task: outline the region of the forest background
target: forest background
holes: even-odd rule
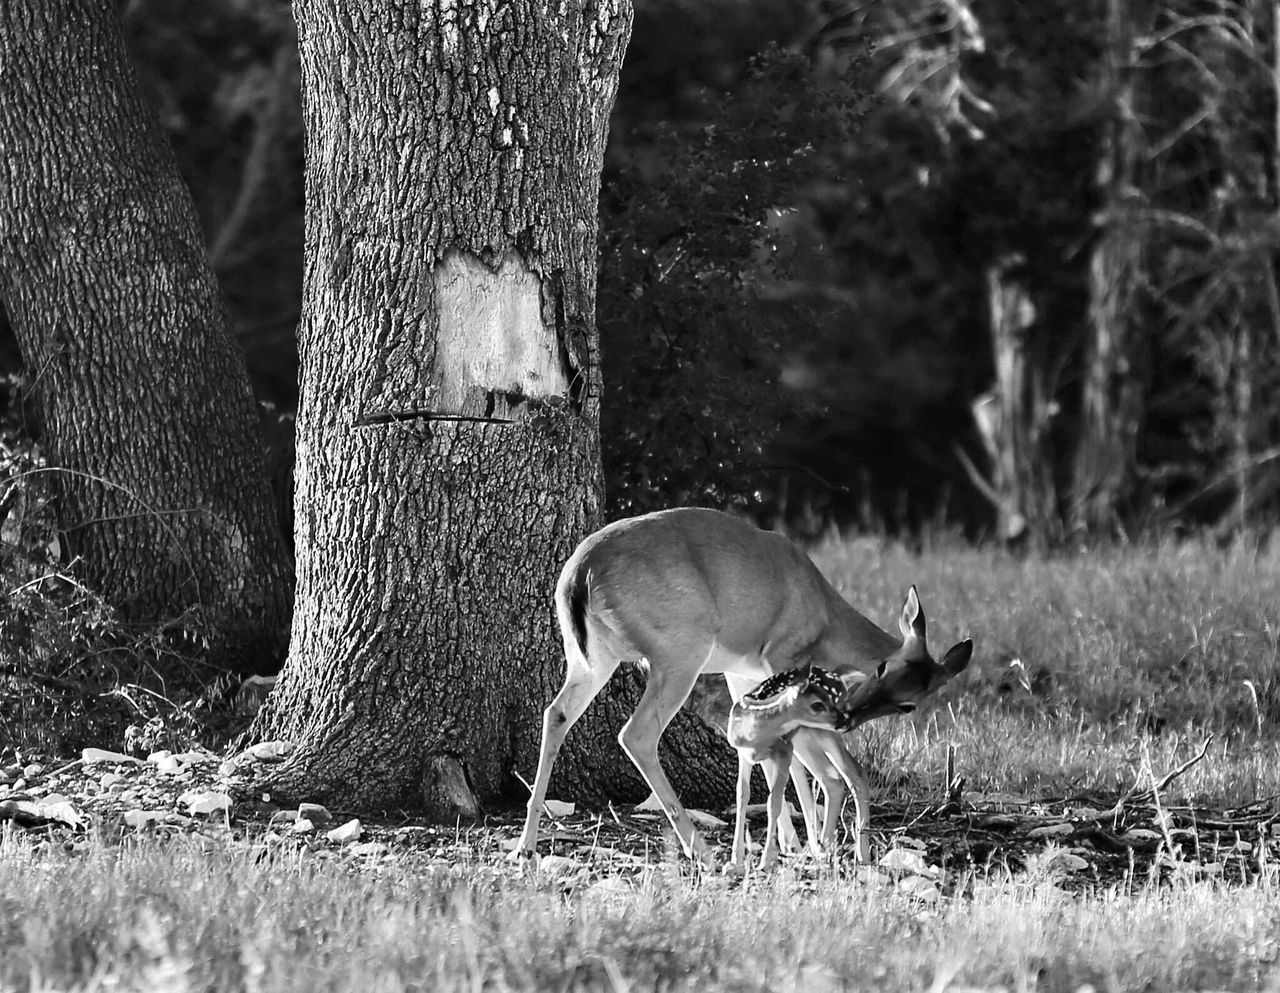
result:
[[[1042,545],[1163,528],[1266,529],[1276,520],[1280,421],[1269,399],[1280,369],[1280,302],[1275,273],[1280,146],[1273,2],[1035,3],[641,0],[613,117],[601,201],[599,316],[607,393],[601,425],[612,514],[686,503],[743,506],[798,529],[833,521],[911,533],[932,522]],[[295,405],[303,239],[303,141],[295,28],[288,2],[132,0],[121,7],[130,49],[192,191],[258,396],[287,411]],[[6,327],[0,357],[7,372],[20,364]]]

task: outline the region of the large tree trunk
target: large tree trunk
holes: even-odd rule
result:
[[[481,801],[522,794],[512,772],[534,770],[542,709],[560,686],[564,659],[551,605],[556,574],[579,540],[600,523],[599,372],[594,307],[598,187],[607,125],[630,23],[630,0],[521,0],[498,7],[378,0],[356,7],[333,0],[296,0],[307,138],[307,241],[296,493],[298,589],[290,658],[250,735],[296,741],[293,756],[263,785],[279,797],[313,798],[360,808],[431,807],[441,782],[462,773]],[[579,797],[642,796],[612,737],[635,696],[635,677],[622,677],[587,715],[564,753],[557,787]]]
[[[82,560],[84,577],[135,621],[156,621],[196,608],[189,627],[210,639],[210,658],[246,671],[278,664],[288,626],[292,575],[274,513],[257,440],[256,412],[243,360],[227,328],[222,296],[208,266],[193,205],[127,59],[112,0],[5,0],[0,9],[0,290],[36,391],[47,454],[57,470],[58,512],[68,551]]]
[[[1113,107],[1101,143],[1097,180],[1102,202],[1102,229],[1088,266],[1089,324],[1082,379],[1081,405],[1069,513],[1073,533],[1110,532],[1119,525],[1121,504],[1131,487],[1143,404],[1142,341],[1133,309],[1141,276],[1142,233],[1136,220],[1138,191],[1136,186],[1141,134],[1135,106],[1134,51],[1136,29],[1129,0],[1108,0],[1107,44],[1103,53],[1102,88]]]

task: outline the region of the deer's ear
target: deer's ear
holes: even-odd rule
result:
[[[926,624],[924,615],[915,586],[913,584],[909,589],[899,620],[899,625],[904,641],[915,638],[926,639]]]
[[[944,656],[940,664],[947,674],[948,679],[957,675],[967,667],[971,659],[973,650],[973,643],[971,639],[965,639],[950,648]]]

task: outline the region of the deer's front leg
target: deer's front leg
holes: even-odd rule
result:
[[[829,756],[844,783],[853,794],[855,809],[854,839],[858,862],[865,864],[871,859],[868,832],[870,801],[867,775],[861,766],[844,747],[831,750]],[[830,829],[834,839],[835,828],[834,823]],[[838,806],[836,812],[838,818],[839,810]]]
[[[789,743],[780,743],[763,762],[766,780],[769,788],[766,842],[760,865],[761,869],[771,868],[778,859],[778,822],[781,814],[785,788],[789,778],[789,770],[791,751]]]
[[[737,780],[735,826],[731,860],[731,864],[738,872],[745,868],[747,836],[746,811],[750,798],[750,779],[754,763],[748,751],[738,750],[738,773]]]

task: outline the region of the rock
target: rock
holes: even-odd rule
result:
[[[131,756],[118,752],[95,748],[84,748],[80,757],[84,765],[90,765],[104,763],[138,765],[142,764],[140,760]]]
[[[193,815],[206,815],[230,810],[232,800],[228,794],[216,791],[197,792],[188,790],[179,797],[179,802],[187,806],[189,811]]]
[[[290,828],[291,832],[299,835],[312,833],[316,827],[310,819],[300,817],[293,822]]]
[[[270,762],[282,761],[295,750],[296,746],[294,742],[279,740],[258,743],[249,747],[246,751],[252,758],[259,761]]]
[[[22,766],[14,765],[4,767],[0,768],[0,784],[8,785],[14,783],[22,777]]]
[[[154,763],[157,772],[166,775],[174,775],[180,772],[181,768],[180,764],[175,756],[170,753],[165,753],[161,758],[157,759]]]
[[[331,813],[322,804],[303,803],[298,806],[297,815],[299,819],[306,818],[314,824],[322,827],[330,823],[333,819]]]
[[[351,844],[347,849],[347,852],[354,856],[368,857],[384,855],[389,851],[388,846],[383,843],[375,841]]]
[[[153,823],[163,823],[168,813],[162,810],[144,810],[136,809],[127,811],[123,815],[124,823],[135,830]]]
[[[299,810],[295,809],[282,809],[272,814],[270,818],[269,823],[273,825],[284,825],[291,824],[299,819]]]
[[[24,767],[22,771],[23,778],[30,780],[41,774],[44,770],[44,766],[38,763],[31,763]]]
[[[147,757],[146,762],[150,764],[155,764],[165,759],[172,757],[172,751],[165,749],[161,749],[151,752]]]
[[[929,875],[932,871],[923,858],[918,852],[906,849],[896,848],[886,853],[879,861],[878,865],[882,868],[902,871],[922,875]]]
[[[727,822],[718,817],[704,811],[696,809],[688,809],[687,812],[691,820],[697,825],[709,828],[719,828],[728,827]]]
[[[327,832],[326,839],[339,844],[346,844],[358,840],[362,833],[362,827],[359,819],[353,819]]]
[[[899,881],[897,885],[899,892],[927,903],[937,902],[941,896],[941,892],[933,882],[921,876],[909,876]]]
[[[573,815],[576,809],[575,803],[549,799],[545,801],[545,807],[549,815],[558,818]]]
[[[1032,829],[1027,832],[1027,836],[1035,838],[1048,837],[1060,837],[1069,835],[1073,833],[1074,827],[1068,823],[1059,823],[1040,826]]]
[[[217,763],[219,760],[217,756],[205,751],[188,751],[174,754],[175,759],[184,765],[197,765]]]
[[[539,876],[555,879],[561,879],[574,874],[583,869],[582,864],[570,858],[554,855],[545,855],[537,863],[537,872]]]

